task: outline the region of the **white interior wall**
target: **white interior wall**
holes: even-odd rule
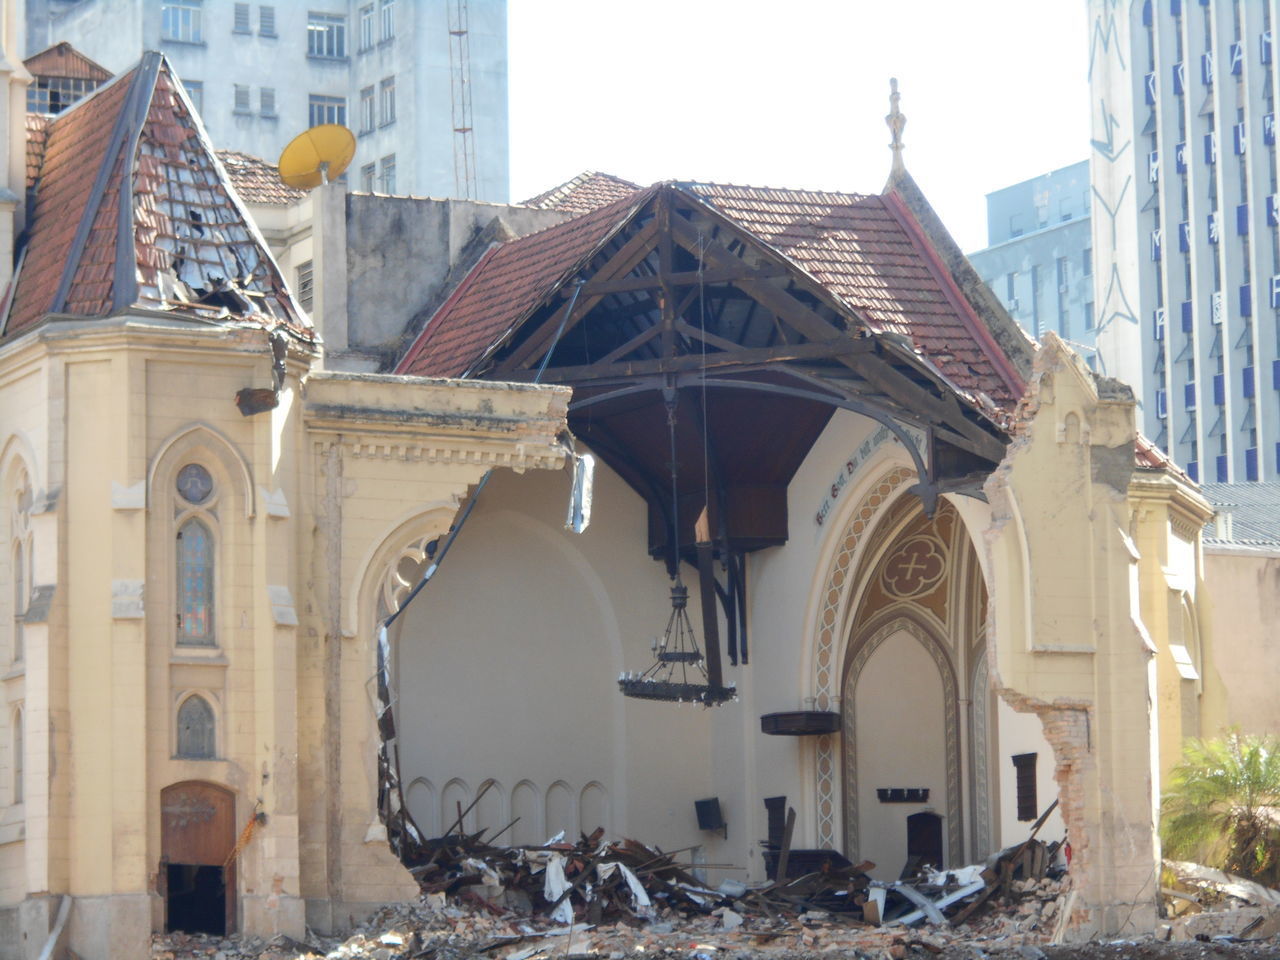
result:
[[[575,831],[603,825],[611,836],[627,836],[673,849],[711,841],[710,860],[717,861],[716,835],[697,831],[694,801],[710,795],[709,714],[697,706],[628,700],[615,683],[621,670],[643,670],[651,662],[650,643],[663,628],[670,610],[666,568],[648,557],[646,504],[602,463],[597,469],[593,519],[585,535],[574,535],[562,529],[570,485],[565,474],[495,474],[437,576],[406,614],[398,646],[402,772],[414,816],[442,829],[456,817],[456,800],[466,805],[486,779],[496,780],[502,801],[487,797],[480,817],[522,818],[510,835],[518,842],[540,842],[560,829]],[[690,599],[690,618],[698,625],[700,614],[695,596]]]
[[[1036,769],[1038,817],[1057,795],[1057,784],[1053,777],[1055,763],[1052,749],[1044,735],[1040,719],[1037,715],[1016,712],[998,697],[994,763],[999,783],[999,804],[995,819],[998,829],[997,846],[1001,848],[1020,843],[1027,838],[1034,821],[1018,821],[1017,816],[1016,779],[1012,757],[1020,754],[1037,753]],[[1056,808],[1037,835],[1037,839],[1046,843],[1062,839],[1065,834],[1065,824]]]
[[[901,629],[884,640],[867,661],[855,685],[854,703],[857,746],[859,826],[859,858],[872,860],[877,866],[869,872],[876,879],[895,880],[901,873],[907,857],[907,816],[921,812],[934,812],[943,818],[944,855],[950,865],[950,852],[946,850],[946,743],[942,677],[931,655],[916,638]],[[929,788],[930,800],[923,804],[879,802],[877,788]]]

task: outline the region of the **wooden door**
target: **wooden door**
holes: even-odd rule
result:
[[[943,838],[941,817],[932,812],[920,812],[907,817],[907,827],[908,863],[914,863],[916,867],[927,865],[937,869],[943,868]]]
[[[222,868],[236,842],[234,794],[230,790],[214,784],[197,781],[186,781],[166,787],[161,795],[162,830],[161,877],[167,876],[169,865],[174,864]],[[223,872],[225,923],[225,932],[229,934],[235,930],[235,864],[233,861]],[[169,892],[166,888],[166,929],[168,925]]]

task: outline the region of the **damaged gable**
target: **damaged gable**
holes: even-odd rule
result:
[[[139,66],[48,123],[43,161],[36,179],[29,243],[23,254],[6,335],[28,329],[51,313],[100,318],[134,308],[153,309],[204,320],[286,327],[301,339],[314,339],[309,321],[294,301],[266,246],[242,206],[168,64],[159,54],[147,53]]]

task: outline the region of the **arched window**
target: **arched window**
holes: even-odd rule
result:
[[[191,759],[212,759],[216,758],[215,743],[215,718],[212,708],[204,698],[198,695],[192,695],[181,704],[177,716],[177,757]]]
[[[23,803],[24,797],[24,713],[21,707],[14,711],[13,720],[12,738],[13,760],[12,765],[13,773],[13,804]]]
[[[193,517],[185,521],[179,528],[176,541],[178,599],[177,624],[179,645],[211,646],[215,644],[214,625],[214,545],[211,531],[201,520]]]

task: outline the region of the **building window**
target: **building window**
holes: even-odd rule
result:
[[[97,88],[99,82],[95,80],[76,78],[52,77],[37,77],[27,89],[27,110],[32,113],[47,114],[58,114],[88,93]]]
[[[1086,330],[1093,330],[1095,326],[1094,313],[1094,305],[1092,301],[1088,301],[1084,303],[1084,326]]]
[[[313,305],[314,294],[313,261],[309,260],[298,265],[296,269],[297,297],[299,303],[305,310],[310,311]]]
[[[180,527],[176,537],[179,604],[177,618],[179,645],[214,646],[214,547],[212,533],[200,519],[190,518]]]
[[[193,694],[184,700],[178,710],[177,719],[176,757],[188,759],[214,759],[216,755],[215,730],[215,717],[211,706],[202,696]]]
[[[264,117],[276,117],[276,109],[275,92],[274,88],[268,87],[262,87],[260,90],[260,114]]]
[[[383,78],[380,84],[380,123],[385,126],[394,122],[396,118],[396,86],[394,77]]]
[[[12,562],[11,576],[12,580],[13,624],[11,651],[11,659],[15,662],[22,661],[24,654],[24,624],[31,592],[33,567],[32,560],[33,543],[30,522],[32,503],[32,492],[28,475],[24,468],[17,467],[10,521],[11,546],[10,555]]]
[[[377,170],[375,162],[361,166],[360,177],[361,190],[371,193],[375,192],[377,184]]]
[[[395,154],[391,154],[381,159],[381,176],[382,192],[393,195],[396,191],[396,161]]]
[[[346,102],[344,98],[312,94],[309,99],[309,127],[333,123],[346,125]]]
[[[250,88],[248,85],[234,84],[234,113],[246,113],[250,112]]]
[[[13,713],[12,730],[12,749],[13,753],[12,766],[13,774],[12,797],[14,805],[24,803],[25,791],[24,761],[25,755],[24,711],[20,705]]]
[[[395,34],[395,7],[394,0],[381,0],[381,40],[386,41],[391,40]]]
[[[202,43],[202,0],[169,0],[161,6],[162,20],[161,36],[163,40],[191,43]]]
[[[346,57],[346,16],[311,12],[308,19],[308,55],[312,57],[336,59]]]
[[[203,111],[203,85],[202,81],[184,80],[182,82],[188,96],[195,110],[199,113]]]
[[[247,34],[251,32],[251,12],[249,3],[234,3],[234,18],[233,33]]]
[[[273,5],[260,5],[259,10],[259,35],[265,37],[276,37],[275,18],[275,9]]]
[[[1092,260],[1092,247],[1087,247],[1083,250],[1082,257],[1082,268],[1084,276],[1091,276],[1093,271]]]
[[[1012,761],[1015,768],[1017,816],[1019,821],[1035,821],[1038,816],[1036,769],[1037,753],[1014,755]]]
[[[359,50],[366,51],[374,46],[375,29],[374,6],[370,4],[359,9]]]
[[[375,93],[373,85],[362,89],[360,95],[360,133],[367,133],[373,130],[375,123]]]

